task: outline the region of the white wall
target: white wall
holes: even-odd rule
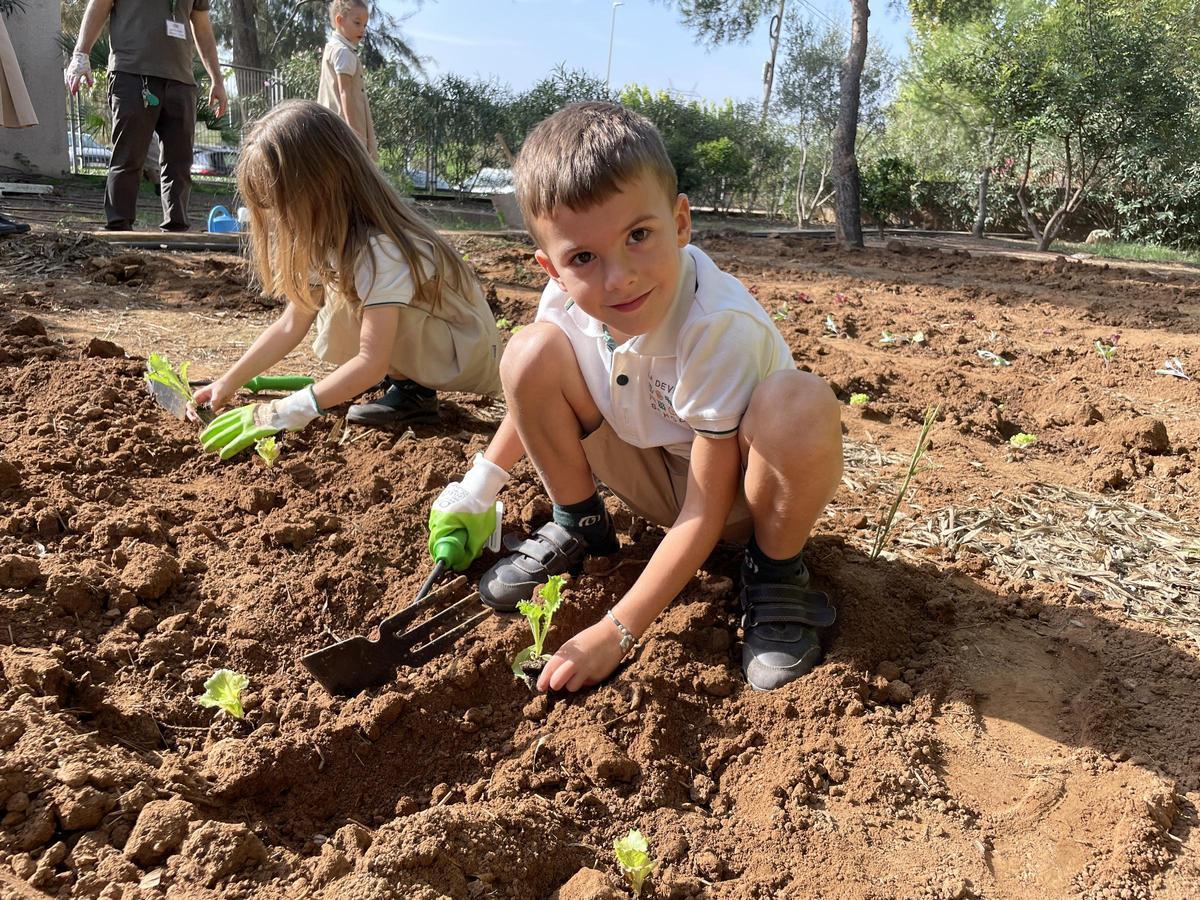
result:
[[[36,0],[25,5],[24,11],[16,11],[5,20],[39,123],[32,128],[18,129],[0,128],[0,180],[4,180],[4,168],[46,175],[57,176],[69,171],[66,138],[66,94],[63,75],[63,55],[56,41],[61,25],[59,3],[55,0]]]

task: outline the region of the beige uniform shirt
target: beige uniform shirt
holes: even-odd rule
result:
[[[349,121],[346,111],[342,107],[342,99],[339,85],[339,74],[350,75],[351,83],[348,100],[357,114],[357,119],[365,124],[366,146],[372,159],[378,159],[378,150],[372,118],[365,91],[362,65],[357,48],[335,31],[332,38],[326,45],[323,52],[317,102],[332,111],[345,121]]]
[[[499,374],[500,337],[480,284],[473,279],[459,293],[445,284],[433,311],[412,303],[415,291],[412,273],[397,245],[387,236],[375,236],[368,245],[371,262],[364,258],[356,270],[355,287],[362,304],[344,302],[325,291],[325,301],[318,315],[314,352],[320,359],[339,366],[358,354],[363,307],[393,305],[400,306],[400,320],[390,363],[392,369],[430,389],[492,395],[501,393]],[[425,277],[433,273],[433,249],[427,245]]]

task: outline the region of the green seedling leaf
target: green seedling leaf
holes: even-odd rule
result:
[[[911,338],[911,342],[916,345],[924,345],[927,341],[927,335],[922,331],[916,331]]]
[[[649,854],[648,842],[639,830],[633,828],[625,837],[614,841],[613,848],[619,868],[636,896],[640,896],[644,882],[651,875],[657,864],[657,860],[652,859]]]
[[[524,326],[522,325],[516,325],[511,328],[511,334],[515,334],[522,330]]]
[[[1185,380],[1190,381],[1191,377],[1187,374],[1179,358],[1175,357],[1166,360],[1161,368],[1155,370],[1153,374],[1170,376]]]
[[[786,320],[790,314],[788,305],[785,301],[772,315],[772,319],[776,321]]]
[[[555,613],[561,604],[561,587],[565,580],[563,576],[551,576],[546,583],[538,588],[536,592],[542,602],[522,601],[518,604],[518,611],[528,620],[533,637],[533,644],[521,651],[512,663],[512,670],[517,677],[525,677],[520,664],[538,658],[544,658],[543,647]]]
[[[245,715],[240,700],[241,692],[249,685],[249,680],[246,676],[228,669],[219,669],[204,683],[205,693],[195,699],[203,707],[216,707],[230,716],[240,719]]]
[[[1108,368],[1111,362],[1115,358],[1116,352],[1116,347],[1114,344],[1106,343],[1098,339],[1094,343],[1094,348],[1102,360],[1106,369]]]
[[[1037,436],[1022,432],[1012,435],[1009,439],[1009,444],[1013,447],[1019,449],[1025,449],[1031,446],[1037,442]]]
[[[280,454],[280,450],[273,435],[256,441],[254,447],[256,453],[264,462],[268,468],[272,467]]]
[[[496,320],[496,325],[498,329],[507,329],[511,327],[513,323],[508,319],[503,317]]]
[[[184,362],[177,372],[166,357],[152,352],[147,361],[147,370],[144,377],[147,382],[156,382],[164,385],[182,397],[187,402],[191,402],[193,395],[186,375],[191,362]]]
[[[903,342],[903,338],[898,337],[889,331],[883,329],[881,338],[879,342],[882,345],[891,345],[898,344]]]
[[[843,333],[831,314],[827,314],[824,324],[826,330],[835,336],[842,336]]]
[[[880,520],[876,530],[870,555],[871,560],[877,559],[884,548],[900,503],[905,496],[920,461],[929,446],[929,434],[940,412],[940,406],[933,406],[925,410],[922,429],[920,433],[901,486],[887,512]]]
[[[980,349],[976,351],[979,357],[992,363],[996,367],[1001,367],[1010,366],[1011,362],[998,354],[985,349]]]
[[[849,405],[854,406],[865,406],[869,404],[870,400],[869,395],[865,393],[853,393],[849,399]]]

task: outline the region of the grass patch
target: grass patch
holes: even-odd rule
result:
[[[1160,245],[1118,241],[1090,244],[1056,241],[1051,246],[1052,251],[1067,254],[1079,252],[1090,253],[1098,257],[1149,262],[1180,263],[1200,266],[1200,252],[1182,251]]]

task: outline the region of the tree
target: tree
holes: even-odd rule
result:
[[[761,110],[760,122],[765,124],[771,98],[776,59],[786,8],[786,0],[675,0],[683,24],[695,32],[702,44],[713,47],[729,43],[744,43],[766,15],[772,15],[769,30],[770,56],[763,73],[764,93]]]
[[[779,88],[774,106],[777,121],[785,123],[795,143],[799,156],[795,181],[794,202],[797,220],[801,227],[806,227],[817,211],[833,197],[834,192],[828,181],[832,167],[832,139],[840,106],[840,73],[850,36],[843,27],[831,24],[822,27],[793,13],[788,24],[779,73]],[[868,51],[861,82],[859,125],[859,142],[882,134],[895,65],[884,49],[874,45]]]
[[[860,213],[860,178],[855,149],[856,145],[862,72],[865,62],[868,37],[867,21],[869,16],[868,0],[851,0],[852,6],[851,39],[841,77],[839,113],[834,137],[833,174],[836,191],[836,229],[839,242],[845,247],[863,247],[863,240]]]
[[[1178,65],[1171,29],[1179,12],[1177,0],[1146,0],[1133,4],[1119,0],[1034,0],[1011,3],[996,16],[988,41],[969,50],[947,73],[984,103],[1020,147],[1020,179],[1014,192],[1023,218],[1039,249],[1048,248],[1111,164],[1135,147],[1148,152],[1169,145],[1195,108],[1196,87]],[[1032,189],[1041,185],[1048,200],[1040,205]]]

